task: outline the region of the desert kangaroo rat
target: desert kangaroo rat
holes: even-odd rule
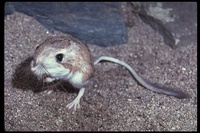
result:
[[[62,36],[58,37],[54,36],[55,37],[49,37],[41,44],[37,47],[33,56],[33,60],[31,62],[31,70],[37,77],[45,82],[50,82],[61,79],[69,82],[74,87],[80,89],[78,94],[76,98],[69,104],[67,106],[69,109],[73,107],[75,109],[80,106],[79,102],[84,93],[86,84],[87,84],[94,71],[94,66],[98,63],[103,60],[113,62],[119,64],[123,66],[130,71],[130,72],[140,84],[146,88],[155,92],[164,94],[172,96],[179,98],[187,98],[190,96],[183,92],[167,88],[160,88],[146,82],[140,77],[138,75],[133,68],[126,63],[117,59],[111,57],[103,56],[98,59],[94,62],[93,62],[91,54],[87,46],[79,40],[71,36]]]

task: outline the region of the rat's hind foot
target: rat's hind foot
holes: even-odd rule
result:
[[[83,95],[85,90],[85,88],[81,88],[79,91],[78,95],[77,96],[72,102],[67,105],[67,108],[70,109],[74,106],[74,110],[76,110],[76,108],[80,108],[80,99]]]

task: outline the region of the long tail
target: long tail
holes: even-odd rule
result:
[[[174,89],[163,87],[156,87],[156,85],[151,85],[151,82],[150,84],[143,80],[135,71],[131,66],[124,62],[119,60],[112,57],[105,56],[101,56],[101,57],[97,59],[94,63],[94,65],[98,64],[99,62],[103,60],[113,62],[121,65],[128,69],[130,72],[140,84],[146,88],[155,92],[164,94],[176,97],[181,99],[185,98],[189,98],[190,96],[187,94],[183,92],[174,90]]]

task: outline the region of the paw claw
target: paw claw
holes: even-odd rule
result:
[[[71,109],[73,106],[75,111],[77,109],[75,108],[80,108],[80,106],[79,101],[73,101],[66,106],[68,107],[66,108]]]

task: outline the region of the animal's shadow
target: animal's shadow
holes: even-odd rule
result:
[[[46,83],[37,79],[36,75],[35,75],[31,72],[30,63],[33,58],[34,57],[28,57],[28,58],[23,61],[23,62],[18,65],[17,66],[15,71],[12,77],[12,84],[14,88],[16,88],[24,90],[31,90],[36,93],[39,92],[49,89],[64,91],[70,93],[74,93],[74,92],[78,93],[78,89],[74,88],[71,84],[63,80],[59,80],[51,83]]]

